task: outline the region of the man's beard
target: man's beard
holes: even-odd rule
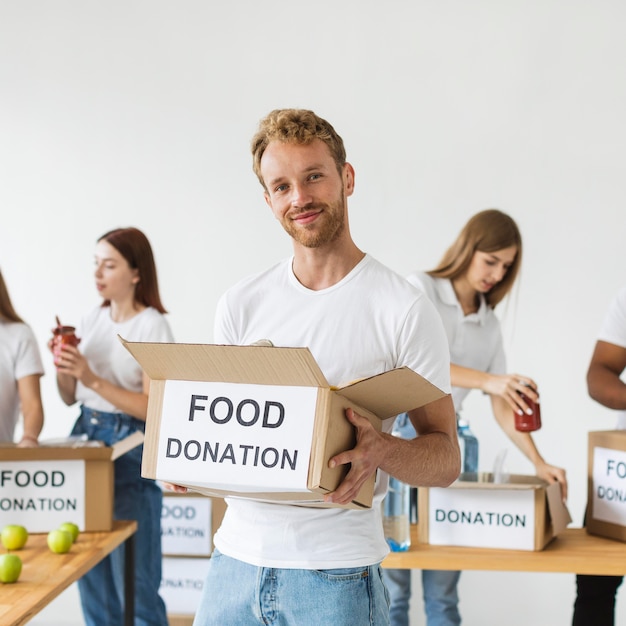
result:
[[[334,203],[313,203],[303,208],[302,212],[313,210],[322,210],[315,222],[309,226],[298,226],[287,216],[282,222],[283,227],[292,238],[301,245],[308,248],[317,248],[335,241],[343,232],[345,228],[344,218],[345,206],[343,191],[339,200]]]

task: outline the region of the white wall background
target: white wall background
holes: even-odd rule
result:
[[[144,0],[0,0],[0,263],[16,307],[36,331],[48,366],[43,385],[46,414],[45,437],[67,434],[78,410],[62,406],[55,390],[53,368],[44,348],[56,316],[71,324],[98,301],[92,278],[93,243],[112,227],[135,225],[146,231],[155,249],[163,296],[177,341],[211,342],[214,305],[221,292],[238,279],[290,253],[290,241],[271,217],[250,166],[249,142],[259,119],[274,107],[309,107],[331,121],[344,139],[357,174],[356,192],[350,202],[352,230],[358,245],[401,273],[432,267],[468,217],[482,208],[499,207],[517,218],[525,240],[524,268],[516,294],[501,310],[511,370],[532,375],[541,385],[544,426],[535,438],[546,459],[568,470],[571,494],[568,502],[576,525],[581,524],[585,498],[587,431],[613,428],[613,416],[586,396],[585,373],[599,323],[614,292],[625,282],[624,147],[626,143],[625,4],[617,0],[473,0],[319,0],[314,3],[289,0],[242,0],[229,2]],[[570,623],[574,575],[465,572],[460,583],[461,607],[466,624],[498,625],[504,613],[510,626],[564,626]],[[476,393],[465,412],[482,443],[482,469],[489,469],[498,451],[508,447],[508,470],[530,474],[532,467],[498,430],[485,398]],[[41,626],[82,624],[74,587],[31,622]],[[412,624],[424,624],[416,575]],[[626,603],[620,599],[619,619],[626,620]]]

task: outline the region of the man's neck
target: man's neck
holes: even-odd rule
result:
[[[294,251],[293,272],[300,283],[307,288],[316,291],[328,288],[336,284],[352,271],[357,264],[364,258],[365,254],[350,240],[339,246],[335,245],[318,248],[306,248],[295,244]]]

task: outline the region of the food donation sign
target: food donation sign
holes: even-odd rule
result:
[[[164,388],[158,449],[157,479],[194,485],[194,483],[211,484],[214,488],[253,491],[307,491],[307,480],[317,400],[317,387],[306,387],[213,382],[166,380]]]
[[[11,524],[23,525],[31,532],[45,532],[69,520],[73,521],[84,531],[85,509],[85,460],[57,460],[31,461],[1,461],[0,466],[0,526]]]

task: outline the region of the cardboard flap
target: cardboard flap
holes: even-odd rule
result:
[[[457,479],[449,488],[470,489],[483,489],[530,490],[536,490],[547,486],[547,483],[539,477],[532,475],[525,475],[507,474],[505,482],[494,482],[494,475],[489,472],[480,472],[476,473],[461,473]]]
[[[136,447],[142,444],[144,440],[144,433],[137,431],[124,439],[112,445],[112,449],[111,460],[115,460]]]
[[[139,363],[146,374],[153,380],[165,379],[176,380],[228,382],[265,385],[275,385],[278,379],[281,385],[290,386],[329,387],[328,383],[308,348],[289,348],[258,346],[234,346],[228,345],[128,342],[118,335],[121,342]]]
[[[548,507],[553,526],[553,533],[555,536],[565,530],[572,521],[570,513],[562,499],[560,486],[557,482],[549,484],[546,491]]]
[[[425,405],[446,395],[444,392],[408,367],[402,367],[368,378],[353,383],[338,389],[337,393],[354,403],[368,409],[383,420]]]

